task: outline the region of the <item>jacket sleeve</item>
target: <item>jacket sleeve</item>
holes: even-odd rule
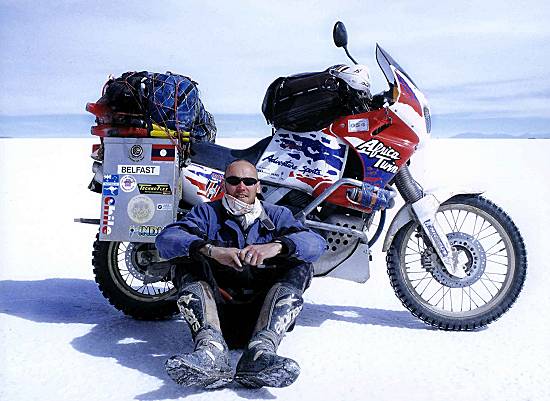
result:
[[[285,207],[281,207],[281,211],[274,223],[277,230],[277,240],[280,240],[285,246],[287,250],[287,256],[306,262],[314,262],[323,254],[326,248],[326,242],[324,238],[315,232],[309,229],[301,222],[294,217],[289,209]]]
[[[194,257],[198,256],[198,250],[208,242],[208,209],[203,205],[199,205],[194,207],[186,214],[184,218],[176,222],[165,227],[156,238],[155,244],[161,258],[170,259],[177,257]]]

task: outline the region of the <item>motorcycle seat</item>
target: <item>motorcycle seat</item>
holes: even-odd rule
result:
[[[236,160],[243,159],[248,161],[254,165],[256,165],[272,138],[267,137],[262,139],[251,147],[244,149],[233,149],[229,148],[209,142],[195,142],[191,144],[190,155],[193,163],[209,167],[223,172],[228,164]]]

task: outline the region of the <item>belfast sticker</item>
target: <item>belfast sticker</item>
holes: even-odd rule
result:
[[[153,218],[155,211],[155,205],[152,199],[145,195],[137,195],[130,199],[127,206],[127,212],[130,219],[136,223],[141,224],[145,223],[149,221]]]
[[[136,165],[118,165],[118,174],[123,174],[146,175],[160,175],[160,166]]]
[[[157,184],[137,183],[140,194],[149,194],[168,195],[172,195],[172,191],[170,185],[168,184]]]
[[[128,175],[126,175],[121,178],[120,183],[120,188],[125,192],[131,192],[137,187],[137,183],[136,179],[132,176]]]

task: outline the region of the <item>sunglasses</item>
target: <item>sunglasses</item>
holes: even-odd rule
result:
[[[243,182],[245,186],[252,186],[258,183],[258,179],[251,177],[244,177],[230,176],[225,178],[225,182],[233,186],[236,186]]]

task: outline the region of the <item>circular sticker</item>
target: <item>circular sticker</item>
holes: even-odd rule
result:
[[[137,223],[142,224],[147,222],[151,220],[154,215],[155,211],[155,205],[152,199],[145,195],[137,195],[131,199],[128,203],[127,209],[128,215],[130,219]]]
[[[130,150],[129,152],[129,156],[131,160],[136,161],[136,162],[142,160],[144,157],[143,152],[144,154],[144,151],[141,145],[133,145]]]
[[[132,192],[137,186],[137,180],[132,176],[128,175],[124,175],[120,180],[120,188],[125,192]]]

